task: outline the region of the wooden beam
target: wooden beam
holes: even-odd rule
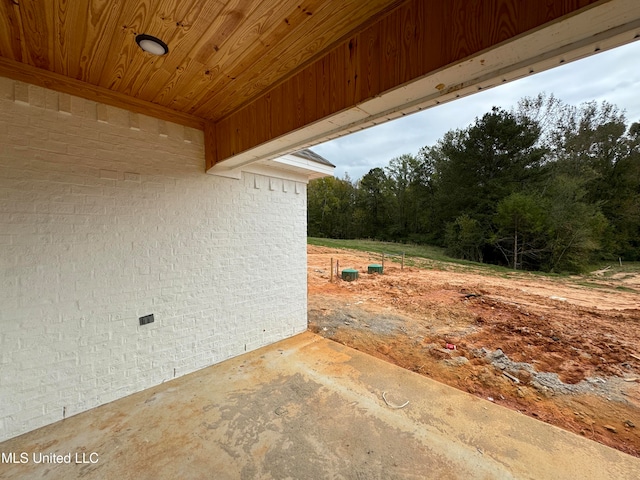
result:
[[[215,144],[218,162],[230,158],[349,109],[445,68],[572,15],[593,5],[608,3],[602,0],[481,0],[408,0],[399,7],[364,30],[347,39],[301,71],[217,122]],[[255,117],[257,111],[261,118]]]
[[[201,118],[174,110],[149,102],[132,97],[101,87],[92,85],[52,72],[2,57],[0,57],[0,75],[9,78],[60,92],[69,94],[149,116],[197,129],[204,130],[206,122]]]
[[[214,166],[218,161],[217,157],[216,142],[216,125],[212,122],[206,122],[204,127],[205,161],[207,171]]]

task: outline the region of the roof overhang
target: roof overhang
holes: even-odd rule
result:
[[[66,2],[62,0],[35,0],[27,2],[0,2],[0,75],[188,126],[205,130],[205,169],[218,174],[229,174],[331,139],[601,51],[633,41],[640,37],[640,8],[637,0],[472,0],[455,2],[438,0],[272,0],[215,1],[197,0]],[[136,33],[149,33],[167,41],[169,54],[152,58],[134,43]]]
[[[210,171],[220,172],[226,169],[237,169],[253,163],[271,159],[289,152],[314,145],[447,102],[582,58],[637,40],[640,36],[640,9],[637,0],[612,0],[597,4],[565,18],[553,22],[481,51],[462,60],[390,89],[381,94],[274,139],[230,156]]]
[[[208,173],[219,176],[237,179],[242,178],[242,172],[253,173],[296,181],[303,181],[307,182],[311,180],[333,175],[335,170],[335,166],[315,161],[293,154],[286,154],[279,157],[257,161],[250,164],[238,167],[234,169],[230,169],[223,163],[216,165],[208,171]]]

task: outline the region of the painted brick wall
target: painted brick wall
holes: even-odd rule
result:
[[[0,77],[0,441],[306,330],[306,183],[245,173],[241,181],[204,174],[203,132]],[[155,323],[139,327],[138,316],[154,313]]]

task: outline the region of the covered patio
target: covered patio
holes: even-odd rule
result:
[[[331,167],[295,153],[324,141],[640,39],[640,11],[636,0],[484,0],[443,2],[427,0],[128,1],[37,1],[0,2],[0,368],[0,478],[432,478],[640,478],[638,460],[306,333],[306,184],[312,176],[331,174]],[[141,48],[151,36],[164,47],[158,53]]]
[[[14,453],[16,464],[0,464],[2,478],[105,479],[209,478],[224,479],[389,479],[393,478],[536,479],[637,479],[640,475],[640,460],[408,371],[310,333],[302,334],[146,390],[1,443],[0,450],[5,456]]]

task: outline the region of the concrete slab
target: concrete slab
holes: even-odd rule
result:
[[[640,460],[428,379],[307,332],[293,338],[225,362],[1,443],[0,477],[16,479],[209,479],[416,479],[433,478],[462,479],[640,479]]]

